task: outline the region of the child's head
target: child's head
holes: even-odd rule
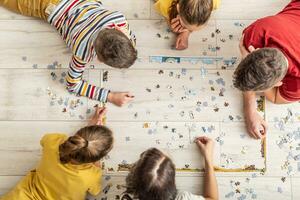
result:
[[[67,163],[71,162],[76,164],[91,163],[98,161],[102,158],[107,155],[112,148],[113,144],[113,140],[112,131],[106,127],[102,126],[95,125],[93,126],[88,126],[81,129],[73,136],[70,136],[64,143],[59,146],[59,151],[60,161],[63,163]]]
[[[273,87],[280,86],[282,80],[287,73],[288,65],[287,60],[283,53],[279,50],[275,48],[263,48],[255,51],[251,53],[244,59],[240,63],[234,73],[234,78],[233,82],[235,87],[242,91],[262,91],[273,88]]]
[[[117,68],[129,68],[134,63],[137,58],[137,52],[134,46],[134,41],[131,41],[125,34],[120,31],[116,29],[104,29],[99,32],[94,44],[96,53],[99,61],[100,61],[112,67]]]
[[[170,200],[175,198],[177,194],[177,191],[175,183],[175,166],[169,157],[164,154],[156,148],[151,148],[141,154],[140,158],[135,164],[128,176],[126,180],[127,186],[127,192],[134,195],[140,199],[147,200]]]
[[[209,19],[213,9],[213,0],[174,0],[171,7],[170,6],[169,15],[170,19],[176,18],[178,14],[179,15],[181,23],[181,25],[188,29],[188,30],[193,31],[199,30],[208,20]]]

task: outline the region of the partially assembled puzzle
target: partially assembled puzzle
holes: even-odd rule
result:
[[[242,172],[265,171],[265,161],[266,157],[265,140],[257,141],[249,138],[245,128],[242,107],[242,94],[232,86],[232,70],[209,70],[200,67],[200,69],[191,69],[185,68],[174,70],[165,69],[149,70],[110,71],[106,71],[102,81],[104,87],[116,90],[129,90],[134,92],[135,100],[126,107],[122,108],[109,107],[108,124],[117,134],[115,148],[105,160],[105,169],[110,173],[128,171],[133,163],[139,158],[139,154],[148,148],[155,147],[160,149],[167,153],[174,161],[178,171],[187,172],[200,172],[204,169],[199,150],[194,143],[194,139],[199,136],[207,136],[216,140],[215,157],[216,171],[225,172]],[[168,62],[175,63],[202,62],[208,63],[223,62],[222,58],[215,58],[197,57],[199,58],[154,56],[150,58],[150,62],[161,63]],[[264,118],[265,112],[265,101],[263,97],[257,97],[259,111]],[[128,121],[128,123],[119,123],[113,121]]]

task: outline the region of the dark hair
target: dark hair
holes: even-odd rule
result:
[[[113,140],[112,131],[108,128],[104,126],[92,125],[94,126],[88,126],[81,129],[73,136],[71,136],[63,143],[59,147],[59,151],[60,161],[65,164],[72,160],[79,164],[96,162],[108,154],[108,153],[112,148],[113,144]]]
[[[120,31],[113,29],[104,29],[99,32],[97,37],[95,41],[95,49],[98,59],[108,65],[115,68],[128,68],[132,65],[133,65],[135,61],[137,58],[137,52],[134,46],[133,45],[133,41],[130,40],[125,34]]]
[[[233,83],[235,87],[242,91],[259,91],[268,89],[275,85],[278,82],[283,79],[286,74],[288,68],[285,56],[281,51],[275,48],[262,48],[251,53],[244,59],[240,63],[234,73],[234,78]]]
[[[188,23],[192,25],[198,25],[198,26],[202,25],[206,23],[210,17],[213,9],[213,0],[174,0],[172,3],[171,7],[169,9],[169,19],[171,20],[175,18],[179,15]],[[179,6],[179,12],[178,14],[177,7],[177,3]]]
[[[176,176],[175,166],[169,157],[165,155],[159,150],[155,148],[151,148],[141,154],[141,158],[137,161],[132,169],[126,179],[127,188],[126,192],[135,196],[141,200],[172,200],[176,198],[177,192],[175,181],[175,174]],[[126,198],[128,199],[128,195]]]

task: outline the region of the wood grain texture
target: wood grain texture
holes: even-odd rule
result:
[[[124,71],[108,70],[108,82],[104,82],[104,86],[114,91],[131,91],[135,97],[134,101],[130,104],[122,108],[117,108],[113,106],[108,107],[112,110],[108,114],[109,120],[131,120],[138,121],[143,120],[183,121],[238,121],[242,120],[242,97],[240,92],[233,88],[231,79],[232,75],[232,71],[209,71],[201,76],[201,70],[194,70],[184,69],[182,70],[128,70]],[[207,116],[207,112],[212,113]]]
[[[222,0],[220,8],[214,12],[208,24],[202,30],[191,35],[188,49],[184,51],[176,51],[171,48],[176,36],[168,30],[168,26],[164,19],[155,12],[152,0],[138,0],[113,1],[104,0],[104,5],[113,10],[119,10],[125,14],[133,31],[137,37],[137,49],[139,53],[137,62],[129,70],[116,70],[102,64],[95,60],[90,63],[84,75],[85,79],[96,85],[103,86],[114,91],[131,91],[135,96],[135,100],[123,108],[117,108],[108,103],[108,126],[113,129],[116,140],[114,149],[105,160],[106,168],[117,168],[120,163],[131,163],[138,159],[141,152],[151,147],[156,147],[164,151],[171,157],[178,168],[203,168],[202,159],[193,140],[196,136],[205,135],[216,140],[215,159],[216,165],[232,168],[248,165],[262,166],[260,142],[249,138],[246,133],[243,116],[241,93],[232,87],[232,73],[240,59],[238,44],[243,29],[258,18],[274,14],[281,10],[290,1],[254,0]],[[71,134],[86,124],[86,120],[93,114],[94,105],[98,102],[68,94],[63,77],[67,69],[71,54],[55,29],[45,22],[15,14],[0,7],[0,85],[0,195],[12,188],[30,169],[34,168],[40,157],[40,139],[45,133],[60,132]],[[264,175],[257,173],[217,173],[221,199],[257,199],[261,200],[278,199],[298,200],[300,196],[299,191],[299,122],[300,118],[299,103],[284,105],[274,105],[267,101],[265,114],[269,123],[269,130],[267,134],[267,170]],[[177,172],[177,188],[199,194],[203,193],[203,174],[190,172]],[[115,186],[124,184],[126,173],[109,171],[103,178],[103,190],[109,183],[113,184],[107,195],[113,198],[121,192]],[[162,56],[170,62],[149,62],[152,56]],[[79,99],[79,103],[75,109],[70,109],[70,101]],[[225,62],[230,62],[236,56],[237,60],[231,67],[224,68]],[[181,59],[181,64],[172,63],[177,59]],[[216,63],[210,59],[223,58]],[[197,63],[192,59],[202,59]],[[108,80],[105,82],[106,71]],[[225,94],[220,96],[220,90]],[[62,111],[67,106],[67,112]],[[96,199],[102,199],[103,194]]]

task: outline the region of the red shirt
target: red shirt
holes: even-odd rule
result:
[[[244,30],[244,44],[247,48],[251,45],[257,48],[269,47],[276,48],[280,49],[285,55],[288,60],[289,65],[287,74],[282,81],[283,85],[279,87],[279,92],[283,98],[289,101],[296,101],[300,100],[300,0],[294,0],[286,6],[281,12],[276,15],[263,18],[256,21]]]

